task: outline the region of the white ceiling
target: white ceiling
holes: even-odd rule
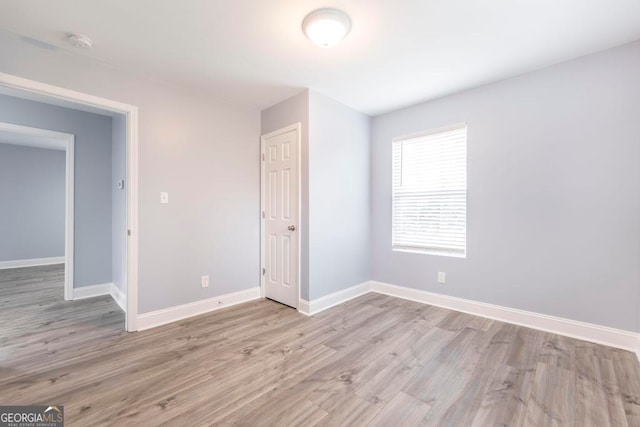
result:
[[[69,32],[80,32],[94,39],[94,48],[81,54],[184,86],[207,91],[228,102],[259,109],[269,106],[308,87],[367,114],[374,115],[515,75],[640,39],[640,0],[634,0],[307,0],[54,0],[0,0],[0,28],[69,49],[64,35]],[[300,29],[302,19],[309,11],[326,6],[339,8],[351,15],[352,31],[341,44],[331,49],[320,49],[307,40]]]

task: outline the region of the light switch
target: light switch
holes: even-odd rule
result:
[[[169,199],[168,194],[167,192],[161,192],[160,195],[160,203],[163,204],[167,204],[169,203]]]

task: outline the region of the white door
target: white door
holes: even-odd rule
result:
[[[262,141],[263,159],[262,163],[263,237],[263,272],[264,296],[297,309],[299,296],[298,274],[299,268],[299,190],[298,167],[299,131],[297,125],[263,136]]]

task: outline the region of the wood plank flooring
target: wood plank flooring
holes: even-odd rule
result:
[[[368,294],[310,318],[269,300],[250,302],[147,331],[129,334],[124,331],[124,315],[109,296],[70,302],[63,301],[63,266],[0,270],[0,404],[63,404],[69,426],[153,426],[157,425],[322,426],[363,425],[386,426],[640,426],[640,366],[633,353],[377,294]]]

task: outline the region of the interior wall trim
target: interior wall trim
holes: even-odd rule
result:
[[[640,360],[640,333],[618,329],[600,325],[523,310],[470,300],[377,281],[369,281],[311,301],[300,300],[299,312],[306,315],[313,315],[329,308],[370,292],[374,292],[482,317],[578,339],[634,352]]]
[[[52,257],[33,259],[16,260],[6,261],[0,261],[0,269],[18,268],[40,266],[60,264],[65,264],[65,256],[60,257]]]
[[[189,303],[150,312],[138,315],[138,330],[144,330],[174,322],[234,305],[246,302],[260,298],[260,287],[254,287],[249,289]]]

